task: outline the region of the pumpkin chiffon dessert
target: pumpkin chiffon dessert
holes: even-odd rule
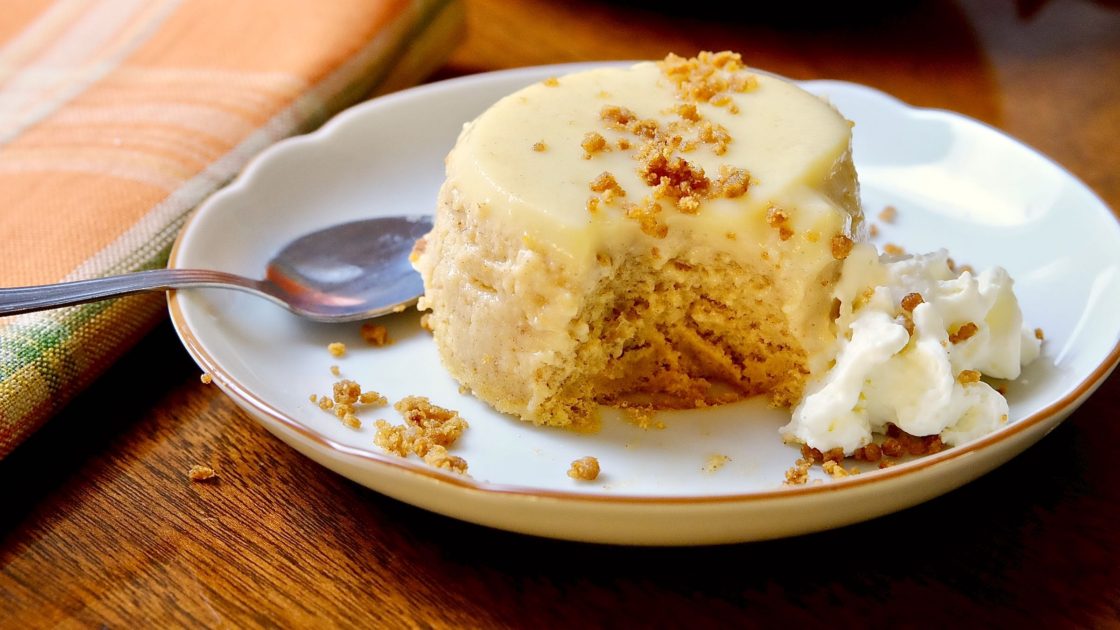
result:
[[[444,365],[456,379],[496,409],[538,424],[584,429],[595,426],[597,405],[687,408],[723,403],[763,394],[782,407],[795,403],[835,334],[830,314],[833,287],[862,225],[849,122],[826,102],[781,79],[749,71],[733,53],[703,54],[690,60],[671,55],[661,62],[592,70],[534,84],[499,101],[464,129],[447,160],[434,228],[417,246],[413,260],[425,283],[424,308]]]

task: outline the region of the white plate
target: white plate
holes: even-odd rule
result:
[[[531,426],[497,413],[459,389],[441,367],[431,338],[419,328],[415,312],[386,319],[395,343],[382,349],[363,345],[356,325],[319,325],[302,321],[265,301],[233,291],[195,290],[170,296],[171,318],[188,350],[228,395],[273,433],[322,465],[384,494],[439,513],[498,528],[558,538],[628,544],[696,544],[755,540],[814,531],[867,519],[922,502],[972,480],[1011,458],[1055,427],[1108,375],[1120,355],[1120,227],[1106,206],[1073,176],[1032,150],[986,126],[953,113],[915,109],[877,91],[847,83],[817,81],[802,86],[827,97],[856,124],[854,153],[870,218],[887,202],[899,207],[899,217],[880,238],[918,252],[948,246],[958,260],[980,267],[998,263],[1011,270],[1027,319],[1047,332],[1044,355],[1009,392],[1013,421],[992,436],[914,462],[818,485],[786,487],[781,484],[798,451],[781,443],[777,430],[789,416],[756,401],[708,410],[659,414],[668,428],[646,431],[609,416],[601,434],[585,435]],[[259,276],[270,256],[289,239],[327,225],[378,215],[432,211],[447,154],[461,126],[498,98],[532,82],[588,66],[552,66],[477,75],[424,86],[370,101],[339,115],[318,132],[279,143],[254,160],[237,181],[204,203],[181,234],[171,257],[171,267],[206,267]],[[372,442],[374,418],[401,421],[390,408],[364,414],[365,427],[353,431],[309,402],[308,394],[330,391],[332,364],[340,364],[343,374],[394,399],[417,393],[458,411],[472,424],[454,451],[469,461],[471,477],[463,478],[381,452]],[[595,483],[579,483],[565,476],[570,461],[589,454],[598,457],[604,473]],[[352,349],[346,358],[333,359],[324,348],[339,339]],[[731,460],[715,472],[704,470],[712,455],[725,455]]]

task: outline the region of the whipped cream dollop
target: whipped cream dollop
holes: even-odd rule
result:
[[[1041,343],[1024,324],[1010,275],[998,266],[979,273],[953,271],[946,250],[915,256],[879,256],[871,245],[858,245],[847,258],[833,296],[839,301],[836,342],[807,384],[803,398],[794,409],[791,422],[781,429],[783,437],[825,451],[841,447],[846,455],[872,442],[872,434],[885,432],[888,422],[916,436],[939,435],[945,444],[956,445],[988,433],[1007,421],[1008,401],[978,376],[1012,379],[1019,377],[1021,368],[1038,357]]]

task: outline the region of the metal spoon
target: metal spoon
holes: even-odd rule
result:
[[[422,280],[409,264],[409,255],[416,241],[432,228],[430,216],[395,216],[345,223],[308,234],[295,240],[280,250],[267,265],[265,280],[255,280],[220,271],[188,269],[163,269],[50,285],[0,289],[0,317],[94,301],[139,292],[198,287],[228,288],[249,292],[269,299],[298,315],[320,322],[344,322],[371,318],[402,310],[415,302],[423,292]]]

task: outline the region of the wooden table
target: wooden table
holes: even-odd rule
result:
[[[1113,376],[1090,401],[1039,445],[973,484],[914,509],[840,530],[783,541],[697,549],[615,548],[541,540],[464,524],[387,499],[328,472],[272,438],[215,388],[205,386],[168,326],[163,324],[60,416],[0,464],[0,626],[295,626],[322,625],[400,626],[739,625],[900,625],[1120,624],[1120,468],[1112,469],[1112,444],[1120,444],[1120,378]],[[993,2],[919,2],[917,8],[830,14],[812,19],[808,3],[792,3],[780,12],[749,8],[733,14],[689,12],[703,3],[492,1],[470,2],[469,35],[438,77],[516,66],[577,60],[661,57],[668,51],[739,49],[752,65],[801,79],[824,77],[857,81],[885,90],[913,104],[957,110],[1002,128],[1060,161],[1118,209],[1120,200],[1120,15],[1114,2],[1022,0],[1009,7]],[[183,471],[198,462],[211,463],[223,473],[218,484],[188,483]]]

